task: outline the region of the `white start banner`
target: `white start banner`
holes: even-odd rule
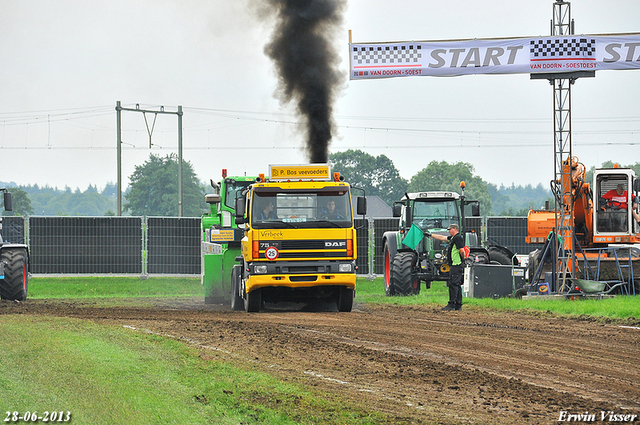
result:
[[[640,69],[640,33],[612,35],[579,35],[527,38],[495,39],[480,39],[457,41],[439,41],[350,44],[350,79],[382,78],[411,76],[453,76],[478,74],[552,73],[614,69]]]

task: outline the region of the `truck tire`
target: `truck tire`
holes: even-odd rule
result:
[[[0,261],[4,262],[4,279],[0,281],[0,298],[15,301],[23,301],[27,299],[28,283],[27,250],[22,248],[13,249],[9,248],[4,248],[0,256]]]
[[[489,254],[490,263],[496,264],[507,265],[511,265],[512,261],[506,254],[499,250],[495,249],[492,249],[491,246],[488,250]]]
[[[244,308],[246,312],[259,312],[262,302],[261,289],[255,289],[245,295],[244,304]]]
[[[385,244],[384,251],[384,272],[385,294],[387,296],[391,296],[395,295],[395,287],[391,283],[391,278],[390,274],[391,264],[392,261],[390,257],[390,253],[389,248],[387,244]]]
[[[411,252],[398,252],[391,263],[390,272],[390,285],[394,287],[395,293],[403,296],[416,294],[419,290],[420,281],[417,278],[413,272],[417,258],[415,253]]]
[[[241,274],[242,268],[239,264],[232,267],[231,282],[231,309],[234,311],[240,311],[244,310],[243,298],[240,294],[240,290],[241,286],[240,283],[242,277]]]
[[[338,299],[337,306],[339,312],[349,312],[352,310],[354,297],[354,290],[350,288],[345,287],[341,287],[339,293]]]

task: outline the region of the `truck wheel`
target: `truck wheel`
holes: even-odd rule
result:
[[[260,309],[262,301],[261,298],[261,289],[256,289],[246,294],[244,301],[244,308],[246,312],[258,312]]]
[[[489,253],[490,263],[495,263],[503,265],[511,265],[512,263],[511,259],[504,253],[501,251],[494,249],[489,248],[488,251]]]
[[[0,259],[4,264],[4,279],[0,281],[0,298],[3,299],[18,301],[23,301],[27,299],[28,285],[27,253],[26,249],[4,249],[1,254]]]
[[[241,274],[242,268],[239,264],[232,267],[231,280],[231,309],[234,311],[240,311],[244,309],[243,300],[242,296],[240,294],[240,282],[242,277]]]
[[[394,288],[396,293],[400,295],[412,295],[419,291],[420,282],[413,272],[414,267],[417,258],[415,253],[411,252],[398,252],[391,263],[390,281]]]
[[[391,283],[390,273],[391,265],[391,261],[389,249],[385,243],[384,254],[384,272],[385,294],[387,296],[391,296],[395,295],[395,287]]]
[[[341,287],[339,293],[338,299],[337,306],[339,312],[350,312],[352,309],[354,297],[354,290],[350,288]]]

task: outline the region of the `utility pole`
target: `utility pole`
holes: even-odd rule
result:
[[[183,217],[183,174],[182,135],[182,119],[183,113],[181,104],[177,106],[177,112],[165,111],[162,105],[158,111],[140,109],[138,103],[135,109],[129,108],[123,108],[118,100],[116,104],[117,118],[117,216],[122,216],[122,175],[121,158],[122,154],[121,119],[121,111],[143,112],[149,137],[149,146],[151,149],[151,139],[156,119],[158,114],[174,114],[178,116],[178,216]],[[150,113],[154,114],[154,121],[150,130],[146,117],[146,113]]]

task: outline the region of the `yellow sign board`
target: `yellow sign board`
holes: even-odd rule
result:
[[[270,172],[269,174],[270,180],[287,180],[292,179],[301,180],[331,180],[331,171],[328,164],[307,164],[305,165],[270,165]]]
[[[207,237],[207,241],[212,243],[229,242],[234,241],[234,229],[207,229],[206,231]]]

